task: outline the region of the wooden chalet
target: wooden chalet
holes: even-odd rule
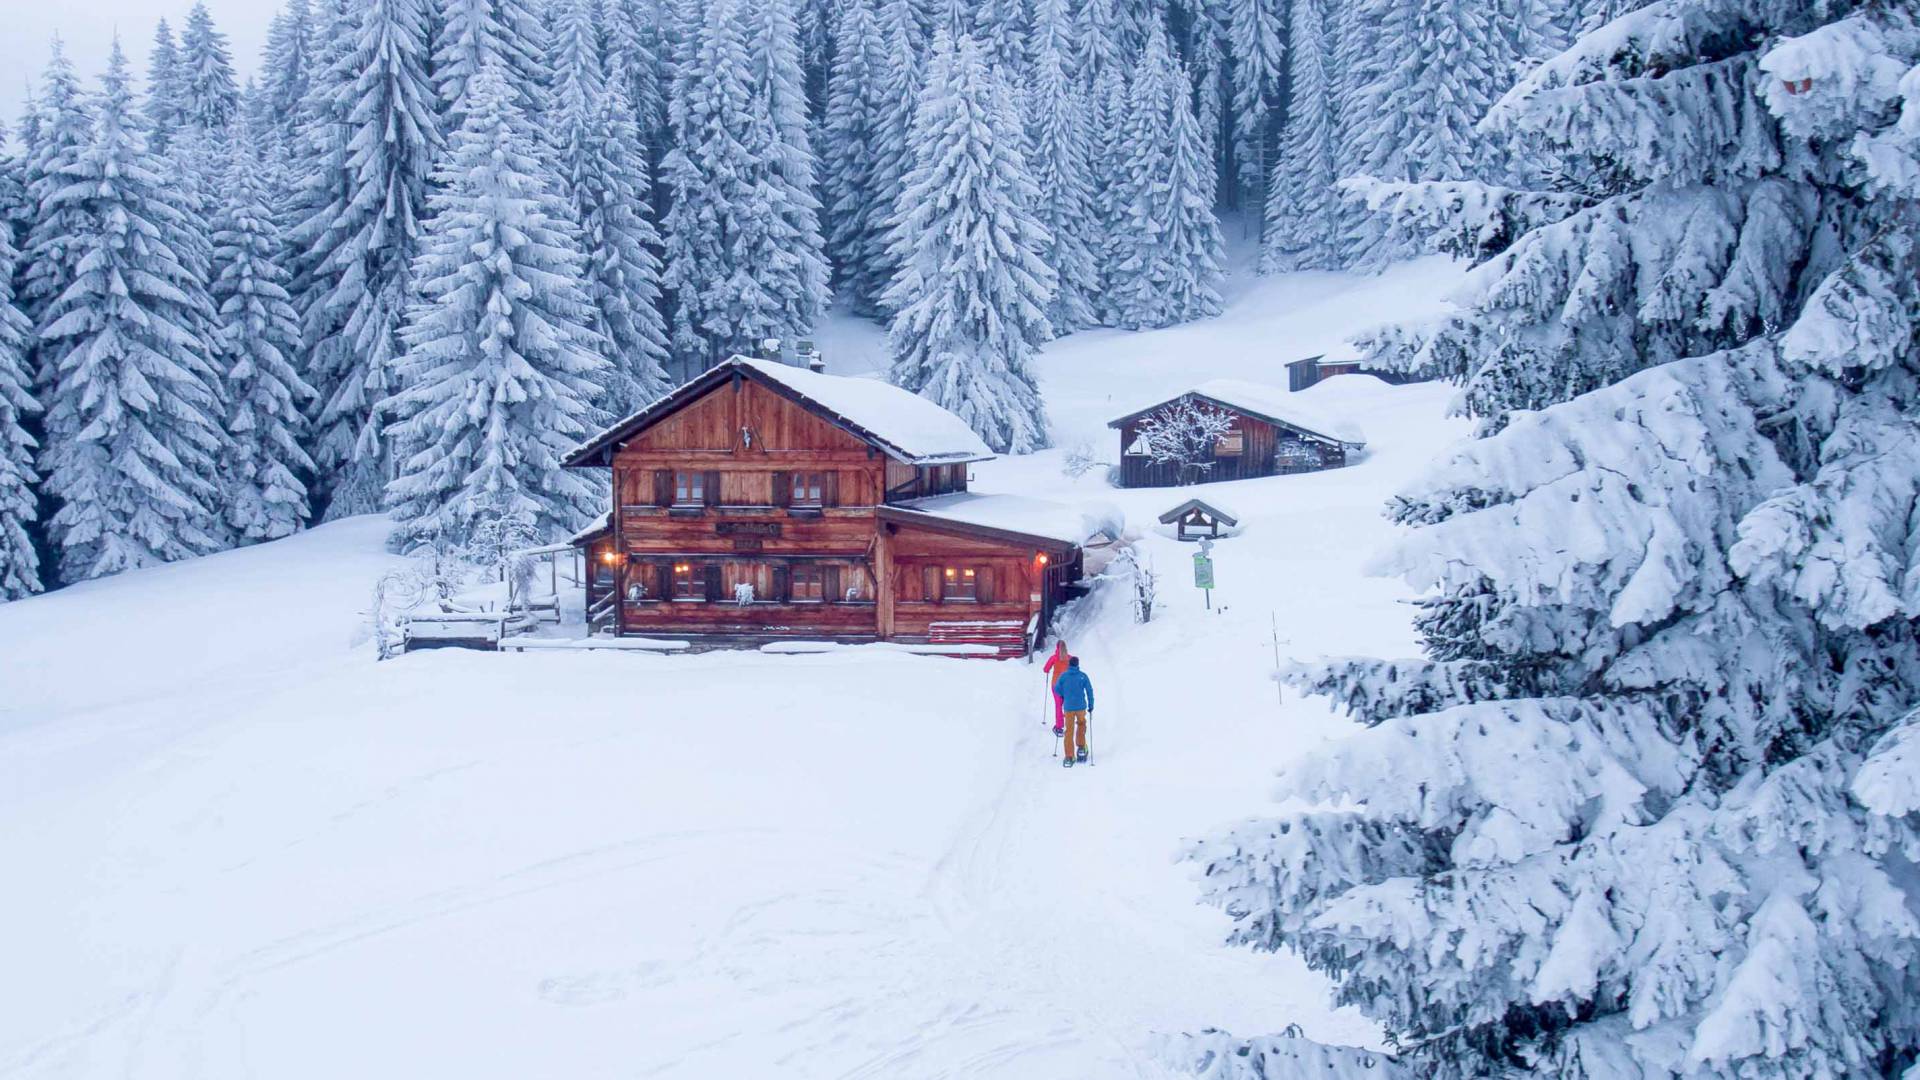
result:
[[[1309,409],[1289,401],[1287,391],[1258,383],[1224,379],[1208,381],[1179,396],[1149,405],[1109,422],[1120,434],[1121,460],[1120,487],[1178,486],[1190,482],[1195,472],[1174,462],[1155,461],[1145,450],[1139,426],[1146,418],[1164,408],[1189,401],[1198,401],[1230,414],[1234,425],[1216,442],[1210,459],[1197,474],[1200,482],[1217,482],[1341,467],[1366,444],[1363,433],[1351,423],[1318,416]]]
[[[1030,652],[1081,571],[1078,517],[1050,503],[969,493],[968,465],[993,455],[964,422],[925,399],[877,380],[834,376],[770,360],[735,357],[596,436],[567,459],[569,467],[610,467],[613,498],[608,515],[574,538],[595,566],[586,583],[590,618],[618,635],[689,639],[700,645],[755,645],[783,639],[902,642],[1008,656]]]

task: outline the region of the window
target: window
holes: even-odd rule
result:
[[[789,571],[789,598],[792,603],[819,603],[826,601],[826,572],[823,566],[795,564]]]
[[[970,567],[963,568],[947,567],[942,571],[941,590],[941,598],[942,602],[963,601],[973,601],[977,599],[978,592],[977,571]]]
[[[805,473],[797,472],[790,475],[789,505],[793,507],[808,508],[818,508],[823,506],[824,484],[824,476],[820,473]]]
[[[1238,429],[1230,429],[1221,435],[1217,441],[1215,450],[1216,456],[1241,456],[1244,452],[1245,433]]]
[[[677,562],[672,565],[671,572],[672,598],[676,600],[702,600],[706,599],[705,574],[688,562]]]
[[[703,506],[707,503],[706,475],[699,471],[675,471],[673,475],[673,506]]]

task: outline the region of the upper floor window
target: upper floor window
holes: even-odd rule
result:
[[[789,505],[793,507],[808,508],[818,508],[823,506],[825,485],[823,473],[815,473],[795,472],[790,475]]]
[[[709,494],[706,487],[706,474],[699,471],[675,471],[673,475],[673,506],[703,506],[707,504]]]

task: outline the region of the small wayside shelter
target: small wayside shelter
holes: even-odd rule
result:
[[[594,568],[586,583],[590,622],[613,634],[687,640],[698,646],[762,645],[790,640],[887,641],[974,654],[1021,655],[1032,649],[1082,571],[1079,517],[1053,503],[971,493],[968,466],[993,454],[962,420],[924,398],[875,379],[836,376],[774,361],[734,357],[595,436],[567,459],[568,467],[611,469],[612,504],[606,517],[575,536]]]
[[[1175,526],[1176,539],[1183,541],[1198,540],[1202,538],[1215,539],[1232,534],[1239,525],[1238,519],[1226,511],[1195,498],[1187,500],[1159,517],[1160,524]]]
[[[1123,487],[1179,486],[1197,477],[1202,483],[1340,468],[1365,447],[1365,436],[1355,423],[1323,416],[1291,399],[1292,395],[1281,388],[1242,380],[1218,379],[1205,382],[1178,396],[1151,404],[1110,422],[1109,426],[1119,430],[1122,456],[1120,482]],[[1199,402],[1230,415],[1232,426],[1215,441],[1211,455],[1191,464],[1157,459],[1141,431],[1142,423],[1159,411],[1187,402]]]

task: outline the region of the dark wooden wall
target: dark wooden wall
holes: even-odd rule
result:
[[[1272,475],[1275,451],[1279,441],[1293,436],[1260,419],[1233,412],[1236,429],[1244,434],[1243,451],[1240,455],[1212,457],[1213,466],[1209,469],[1186,476],[1178,465],[1157,463],[1144,456],[1126,454],[1136,438],[1141,418],[1130,421],[1120,429],[1122,487],[1152,487],[1175,486],[1193,482],[1212,482]]]

